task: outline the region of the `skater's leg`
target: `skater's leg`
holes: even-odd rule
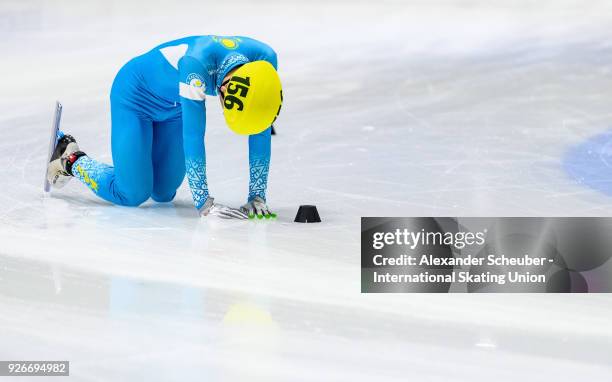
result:
[[[153,123],[153,188],[151,196],[154,201],[161,202],[169,202],[175,197],[176,191],[180,186],[183,181],[185,174],[185,163],[183,147],[182,119],[179,118],[168,121]]]
[[[112,108],[111,114],[112,120],[112,132],[111,143],[113,162],[115,170],[115,181],[112,188],[116,197],[122,200],[122,205],[137,206],[146,201],[151,195],[153,183],[152,148],[152,121],[145,117],[140,116],[135,112],[129,109],[118,106]]]
[[[87,156],[80,157],[72,167],[72,174],[86,185],[100,197],[112,203],[128,206],[136,206],[141,204],[150,197],[153,185],[152,146],[152,122],[127,108],[113,104],[111,113],[112,123],[112,152],[114,167],[96,161]]]

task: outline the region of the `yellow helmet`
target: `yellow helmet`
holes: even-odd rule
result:
[[[254,61],[243,65],[236,70],[228,82],[226,91],[223,97],[223,111],[226,122],[231,130],[239,134],[246,135],[258,134],[271,126],[279,114],[282,104],[282,86],[277,72],[268,61]]]

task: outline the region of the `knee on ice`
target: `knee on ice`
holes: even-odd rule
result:
[[[140,191],[142,192],[135,192],[128,194],[124,195],[121,199],[121,204],[125,206],[136,207],[148,200],[151,195],[150,192]]]
[[[165,194],[161,194],[153,193],[150,197],[155,201],[161,203],[169,202],[173,200],[174,199],[176,195],[176,191],[173,191],[173,192]]]

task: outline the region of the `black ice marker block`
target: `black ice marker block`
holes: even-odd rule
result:
[[[316,206],[312,205],[301,205],[299,208],[296,216],[294,222],[307,223],[316,223],[321,222],[321,220],[317,210]]]

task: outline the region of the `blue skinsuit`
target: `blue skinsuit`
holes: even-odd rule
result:
[[[212,36],[192,36],[162,44],[143,55],[134,58],[121,68],[114,81],[111,92],[112,154],[114,167],[96,161],[86,156],[79,158],[72,167],[72,173],[100,197],[115,204],[130,206],[140,205],[150,197],[159,202],[167,202],[172,200],[186,173],[196,209],[201,209],[209,195],[206,177],[206,167],[204,137],[206,124],[205,95],[215,96],[225,75],[238,65],[259,60],[268,61],[277,69],[276,54],[268,45],[246,37]],[[271,128],[249,137],[249,154],[250,176],[248,202],[258,195],[265,200],[270,157]]]

